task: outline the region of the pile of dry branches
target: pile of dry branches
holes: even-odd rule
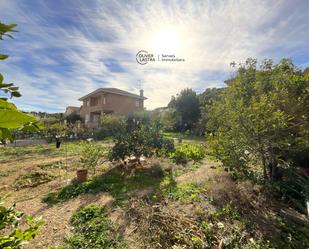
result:
[[[207,246],[203,240],[203,234],[200,228],[199,228],[197,220],[189,216],[180,210],[167,205],[164,201],[160,202],[152,203],[148,200],[135,199],[131,201],[131,205],[128,214],[133,221],[136,227],[136,231],[145,239],[145,248],[207,248]]]

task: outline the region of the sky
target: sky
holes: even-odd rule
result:
[[[16,23],[18,32],[14,34],[14,39],[6,39],[0,42],[0,52],[10,55],[9,59],[0,62],[0,71],[4,76],[7,83],[12,82],[19,86],[23,96],[12,100],[20,109],[30,111],[63,112],[68,105],[80,106],[79,98],[100,87],[115,87],[138,94],[141,87],[146,97],[145,105],[148,110],[167,105],[172,95],[176,95],[181,89],[191,88],[200,93],[211,87],[224,87],[224,81],[234,74],[229,62],[243,62],[248,56],[260,60],[268,58],[278,62],[282,57],[291,58],[298,67],[303,68],[309,67],[309,0],[269,0],[181,1],[133,1],[61,0],[0,0],[0,21],[4,23]],[[155,56],[169,55],[184,59],[180,62],[164,61],[149,62],[145,65],[137,64],[136,55],[142,49]]]

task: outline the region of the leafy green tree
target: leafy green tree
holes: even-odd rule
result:
[[[206,128],[205,124],[208,123],[209,117],[209,112],[214,102],[219,100],[224,92],[224,88],[207,88],[203,93],[199,95],[199,99],[201,114],[201,116],[199,120],[197,128],[199,132],[201,135],[205,133],[206,129]],[[207,132],[209,132],[213,129],[211,128],[212,129]]]
[[[84,142],[84,141],[80,143],[81,148],[80,155],[80,162],[82,167],[86,169],[91,169],[95,172],[94,173],[96,172],[96,168],[99,164],[101,159],[106,155],[105,150],[101,145],[91,142]]]
[[[15,129],[19,129],[22,131],[37,131],[40,127],[35,117],[26,114],[18,110],[14,104],[9,102],[7,98],[0,98],[0,141],[5,141],[6,139],[13,140],[14,138],[14,133],[11,131]],[[20,97],[21,95],[19,91],[18,92],[18,87],[14,86],[13,83],[5,83],[3,75],[0,72],[0,90],[6,94],[8,94],[10,98],[15,97]],[[17,32],[13,29],[16,27],[16,24],[7,25],[0,22],[0,40],[3,40],[4,37],[8,37],[13,38],[10,33]],[[8,59],[8,55],[0,54],[0,60]]]
[[[77,113],[75,112],[70,113],[67,117],[66,115],[65,120],[68,122],[66,123],[73,124],[74,124],[78,121],[82,121],[82,120],[81,116]]]
[[[257,60],[249,59],[245,63],[238,66],[235,76],[226,82],[228,86],[219,100],[214,103],[209,113],[210,115],[207,125],[210,129],[215,128],[219,132],[213,143],[214,147],[220,158],[233,172],[247,176],[259,176],[261,172],[264,180],[277,181],[290,169],[296,170],[295,166],[302,166],[294,159],[302,155],[304,161],[308,161],[309,137],[309,76],[293,65],[292,61],[283,58],[276,66],[269,60],[263,61],[258,69]],[[308,193],[299,193],[302,197],[303,201]]]
[[[159,126],[152,124],[146,124],[142,121],[137,119],[132,118],[128,118],[125,126],[114,136],[115,144],[109,153],[109,160],[124,160],[129,157],[134,157],[140,163],[140,156],[150,157],[155,154],[159,155],[167,153],[174,150],[174,143],[169,139],[163,137],[160,133]]]
[[[168,109],[161,113],[160,120],[162,127],[163,130],[168,132],[173,131],[176,129],[177,125],[180,121],[181,117],[180,117],[179,113],[177,113],[175,109],[168,108]]]
[[[123,116],[113,114],[113,115],[106,114],[102,114],[100,117],[100,126],[108,135],[112,135],[116,133],[117,131],[123,127],[125,121]]]
[[[180,92],[180,94],[175,97],[173,96],[168,106],[169,107],[174,107],[176,111],[179,115],[180,117],[180,121],[177,126],[178,131],[185,131],[190,130],[191,132],[197,123],[200,116],[200,110],[199,99],[196,93],[196,92],[191,89],[185,89]]]

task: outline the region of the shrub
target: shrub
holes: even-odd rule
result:
[[[71,219],[71,223],[74,228],[74,232],[72,236],[65,240],[65,245],[62,247],[67,249],[72,248],[100,248],[104,249],[111,248],[117,249],[118,248],[124,248],[124,244],[121,240],[117,235],[113,227],[112,223],[107,217],[106,212],[104,208],[94,204],[91,204],[74,213]]]
[[[122,116],[116,115],[106,114],[102,114],[100,117],[100,126],[94,133],[94,138],[97,139],[104,139],[107,137],[114,136],[117,132],[123,128],[124,124],[124,119]]]
[[[96,168],[101,158],[104,156],[105,152],[103,147],[95,143],[91,142],[81,142],[81,147],[80,156],[81,154],[80,161],[81,165],[87,169],[92,169],[95,171]]]
[[[15,210],[15,205],[8,208],[3,205],[4,203],[0,197],[0,248],[17,249],[21,248],[21,246],[34,238],[39,231],[39,227],[42,226],[44,222],[39,218],[34,218],[31,216],[27,216],[26,219],[27,228],[22,230],[18,227],[22,218],[24,214],[21,212]]]
[[[195,144],[183,144],[183,145],[176,147],[176,148],[175,152],[171,153],[170,158],[177,164],[187,164],[189,160],[190,161],[198,162],[202,160],[205,156],[205,150],[203,147],[203,146]]]
[[[161,186],[161,193],[168,198],[175,200],[178,200],[184,203],[193,202],[191,201],[197,202],[201,201],[203,198],[203,196],[207,190],[207,187],[198,184],[193,182],[178,183],[171,181],[167,182],[163,182]]]
[[[173,150],[173,141],[163,137],[160,133],[158,127],[154,125],[148,124],[144,124],[140,122],[133,119],[128,119],[125,129],[118,133],[115,137],[115,143],[114,147],[110,150],[109,155],[110,160],[125,160],[125,158],[134,156],[138,161],[141,156],[149,157],[155,154],[160,154],[160,149],[162,153],[167,153]]]
[[[309,198],[309,189],[308,178],[305,177],[298,174],[294,169],[288,168],[283,171],[285,176],[283,180],[271,182],[267,182],[267,189],[277,197],[283,200],[301,212],[307,215],[306,202]]]
[[[82,119],[80,115],[78,113],[74,112],[70,114],[65,118],[68,123],[70,124],[74,124],[78,121],[82,121]]]
[[[160,139],[158,139],[156,154],[158,156],[168,157],[171,152],[172,154],[175,150],[175,147],[173,139],[171,139],[164,137],[160,137]]]
[[[239,65],[234,76],[226,81],[227,85],[221,97],[212,104],[207,123],[208,129],[216,129],[216,139],[213,139],[220,159],[236,176],[262,178],[264,183],[272,182],[272,191],[275,192],[277,183],[283,186],[296,185],[291,178],[286,183],[284,179],[290,177],[280,168],[283,160],[291,170],[296,170],[296,167],[307,167],[309,142],[308,116],[309,110],[308,85],[309,79],[307,73],[298,68],[288,59],[282,59],[278,64],[274,65],[271,60],[264,60],[258,68],[257,60],[248,58],[244,63]],[[298,201],[303,201],[303,193],[302,188],[295,187],[290,193],[296,190],[295,195],[301,197]],[[285,190],[280,187],[286,193],[288,186]]]

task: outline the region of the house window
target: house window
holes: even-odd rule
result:
[[[90,100],[87,100],[86,105],[86,106],[90,106]]]
[[[139,104],[139,100],[136,100],[135,102],[135,106],[137,107],[141,106]]]
[[[106,99],[107,98],[103,97],[103,102],[104,106],[106,103]]]

